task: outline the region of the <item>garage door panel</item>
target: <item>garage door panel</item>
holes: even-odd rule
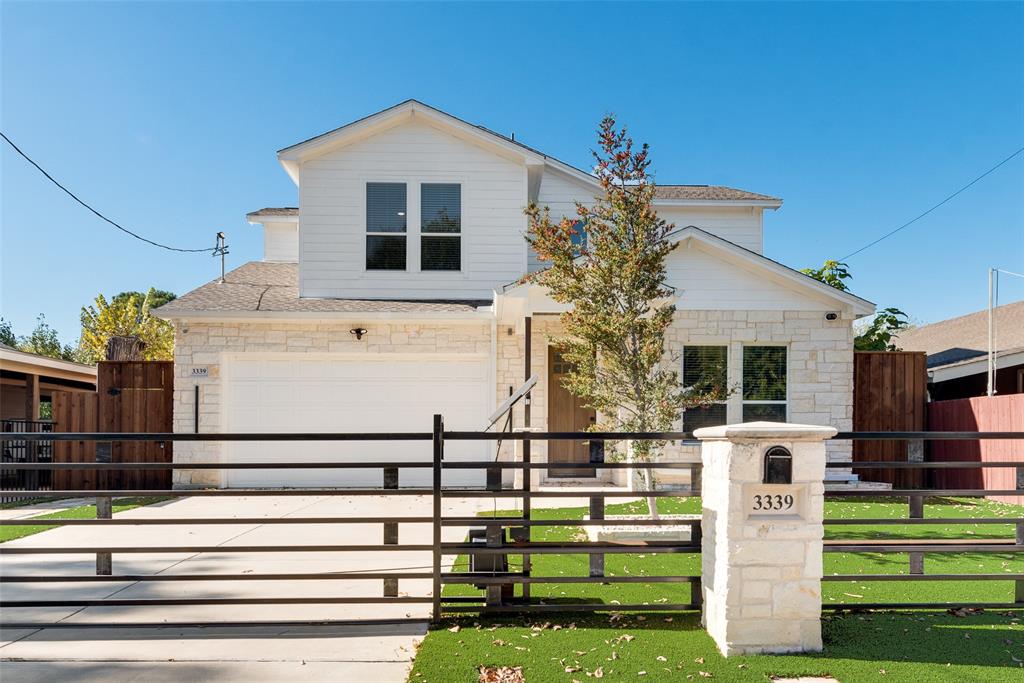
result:
[[[447,358],[427,355],[414,359],[390,357],[383,353],[356,359],[329,359],[319,358],[271,359],[240,358],[228,361],[225,412],[229,431],[278,432],[430,432],[434,413],[443,414],[448,429],[480,430],[494,404],[485,357]],[[235,461],[282,461],[356,462],[375,461],[396,462],[406,460],[429,462],[433,454],[430,442],[237,442],[226,444],[226,458]],[[228,472],[228,484],[237,487],[382,487],[383,472],[371,468],[338,469],[241,470]],[[493,460],[494,443],[453,442],[446,444],[446,460]],[[445,486],[482,486],[485,473],[461,469],[445,473]],[[429,468],[400,471],[401,486],[430,486],[432,474]]]

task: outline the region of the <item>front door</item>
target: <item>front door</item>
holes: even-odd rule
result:
[[[553,347],[549,347],[548,370],[548,380],[549,398],[548,407],[548,430],[554,432],[580,432],[586,430],[596,419],[595,410],[584,407],[580,399],[568,391],[562,384],[562,380],[571,371],[571,364],[564,359],[560,351]],[[590,464],[590,446],[588,441],[550,440],[548,444],[548,462],[562,464]],[[554,467],[548,469],[548,477],[595,477],[595,467]]]

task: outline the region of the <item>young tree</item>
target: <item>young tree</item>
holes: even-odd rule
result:
[[[899,351],[892,338],[911,325],[906,313],[895,307],[888,307],[878,312],[867,325],[861,328],[860,333],[855,336],[854,349],[858,351]],[[844,280],[853,278],[846,264],[832,260],[826,260],[820,269],[806,268],[801,271],[813,278],[841,291],[850,291]]]
[[[57,331],[46,322],[44,314],[39,314],[36,326],[30,334],[19,338],[16,347],[19,351],[70,361],[75,359],[75,353],[73,347],[61,343]]]
[[[106,359],[108,342],[113,337],[133,337],[143,342],[142,357],[146,360],[169,360],[173,358],[173,328],[169,323],[151,315],[150,310],[155,307],[154,300],[159,300],[161,293],[152,288],[144,295],[134,292],[128,292],[117,295],[109,303],[101,293],[96,297],[94,304],[83,308],[81,313],[82,331],[80,343],[80,355],[92,362]]]
[[[604,117],[597,132],[600,151],[595,151],[596,174],[601,190],[592,206],[576,203],[576,218],[552,219],[548,208],[531,205],[526,211],[529,221],[527,241],[550,266],[530,279],[548,290],[553,300],[573,306],[560,316],[564,334],[551,341],[559,346],[572,368],[564,383],[566,388],[598,412],[599,422],[594,428],[612,431],[657,432],[670,430],[684,408],[705,405],[719,399],[726,388],[680,387],[677,358],[665,352],[665,335],[676,311],[665,283],[665,260],[675,245],[666,239],[675,226],[657,217],[653,208],[654,184],[649,175],[649,150],[646,144],[637,152],[625,129],[617,129],[613,116]],[[665,444],[651,441],[635,441],[631,452],[635,461],[652,462]],[[642,470],[646,488],[654,488],[653,471]],[[651,514],[657,516],[654,497],[647,498]]]

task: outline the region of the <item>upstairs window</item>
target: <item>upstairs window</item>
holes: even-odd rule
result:
[[[366,183],[366,270],[407,270],[407,192],[405,183]]]
[[[683,363],[682,372],[683,386],[699,394],[719,391],[724,399],[705,406],[686,408],[683,413],[683,431],[690,432],[705,427],[719,426],[727,423],[726,400],[728,346],[685,346],[682,353]]]
[[[420,245],[421,271],[461,271],[461,184],[423,183],[421,187],[421,204]]]
[[[787,422],[787,348],[783,346],[745,346],[743,350],[743,422],[758,421]]]

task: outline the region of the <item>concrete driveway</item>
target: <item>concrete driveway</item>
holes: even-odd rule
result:
[[[4,609],[3,621],[59,622],[63,624],[202,621],[207,620],[254,621],[339,619],[401,619],[398,624],[339,626],[159,628],[42,628],[27,630],[5,629],[0,637],[0,677],[7,683],[34,681],[177,681],[404,681],[418,642],[425,634],[430,604],[381,605],[263,605]],[[5,544],[12,546],[190,545],[221,546],[289,544],[381,544],[382,525],[278,525],[230,524],[214,525],[63,527]],[[270,573],[409,570],[431,571],[430,552],[401,551],[384,553],[268,552],[240,553],[149,553],[114,555],[114,574]],[[381,580],[316,579],[297,581],[220,581],[3,584],[4,599],[207,597],[382,595]],[[298,517],[431,515],[429,497],[282,496],[238,498],[186,498],[121,513],[124,517]],[[94,555],[13,555],[0,558],[0,570],[5,574],[93,574]],[[494,504],[489,499],[445,500],[445,515],[471,515]],[[404,524],[400,526],[400,543],[431,543],[430,524]],[[399,595],[430,596],[430,579],[400,580]],[[445,540],[464,539],[465,529],[445,528]]]

